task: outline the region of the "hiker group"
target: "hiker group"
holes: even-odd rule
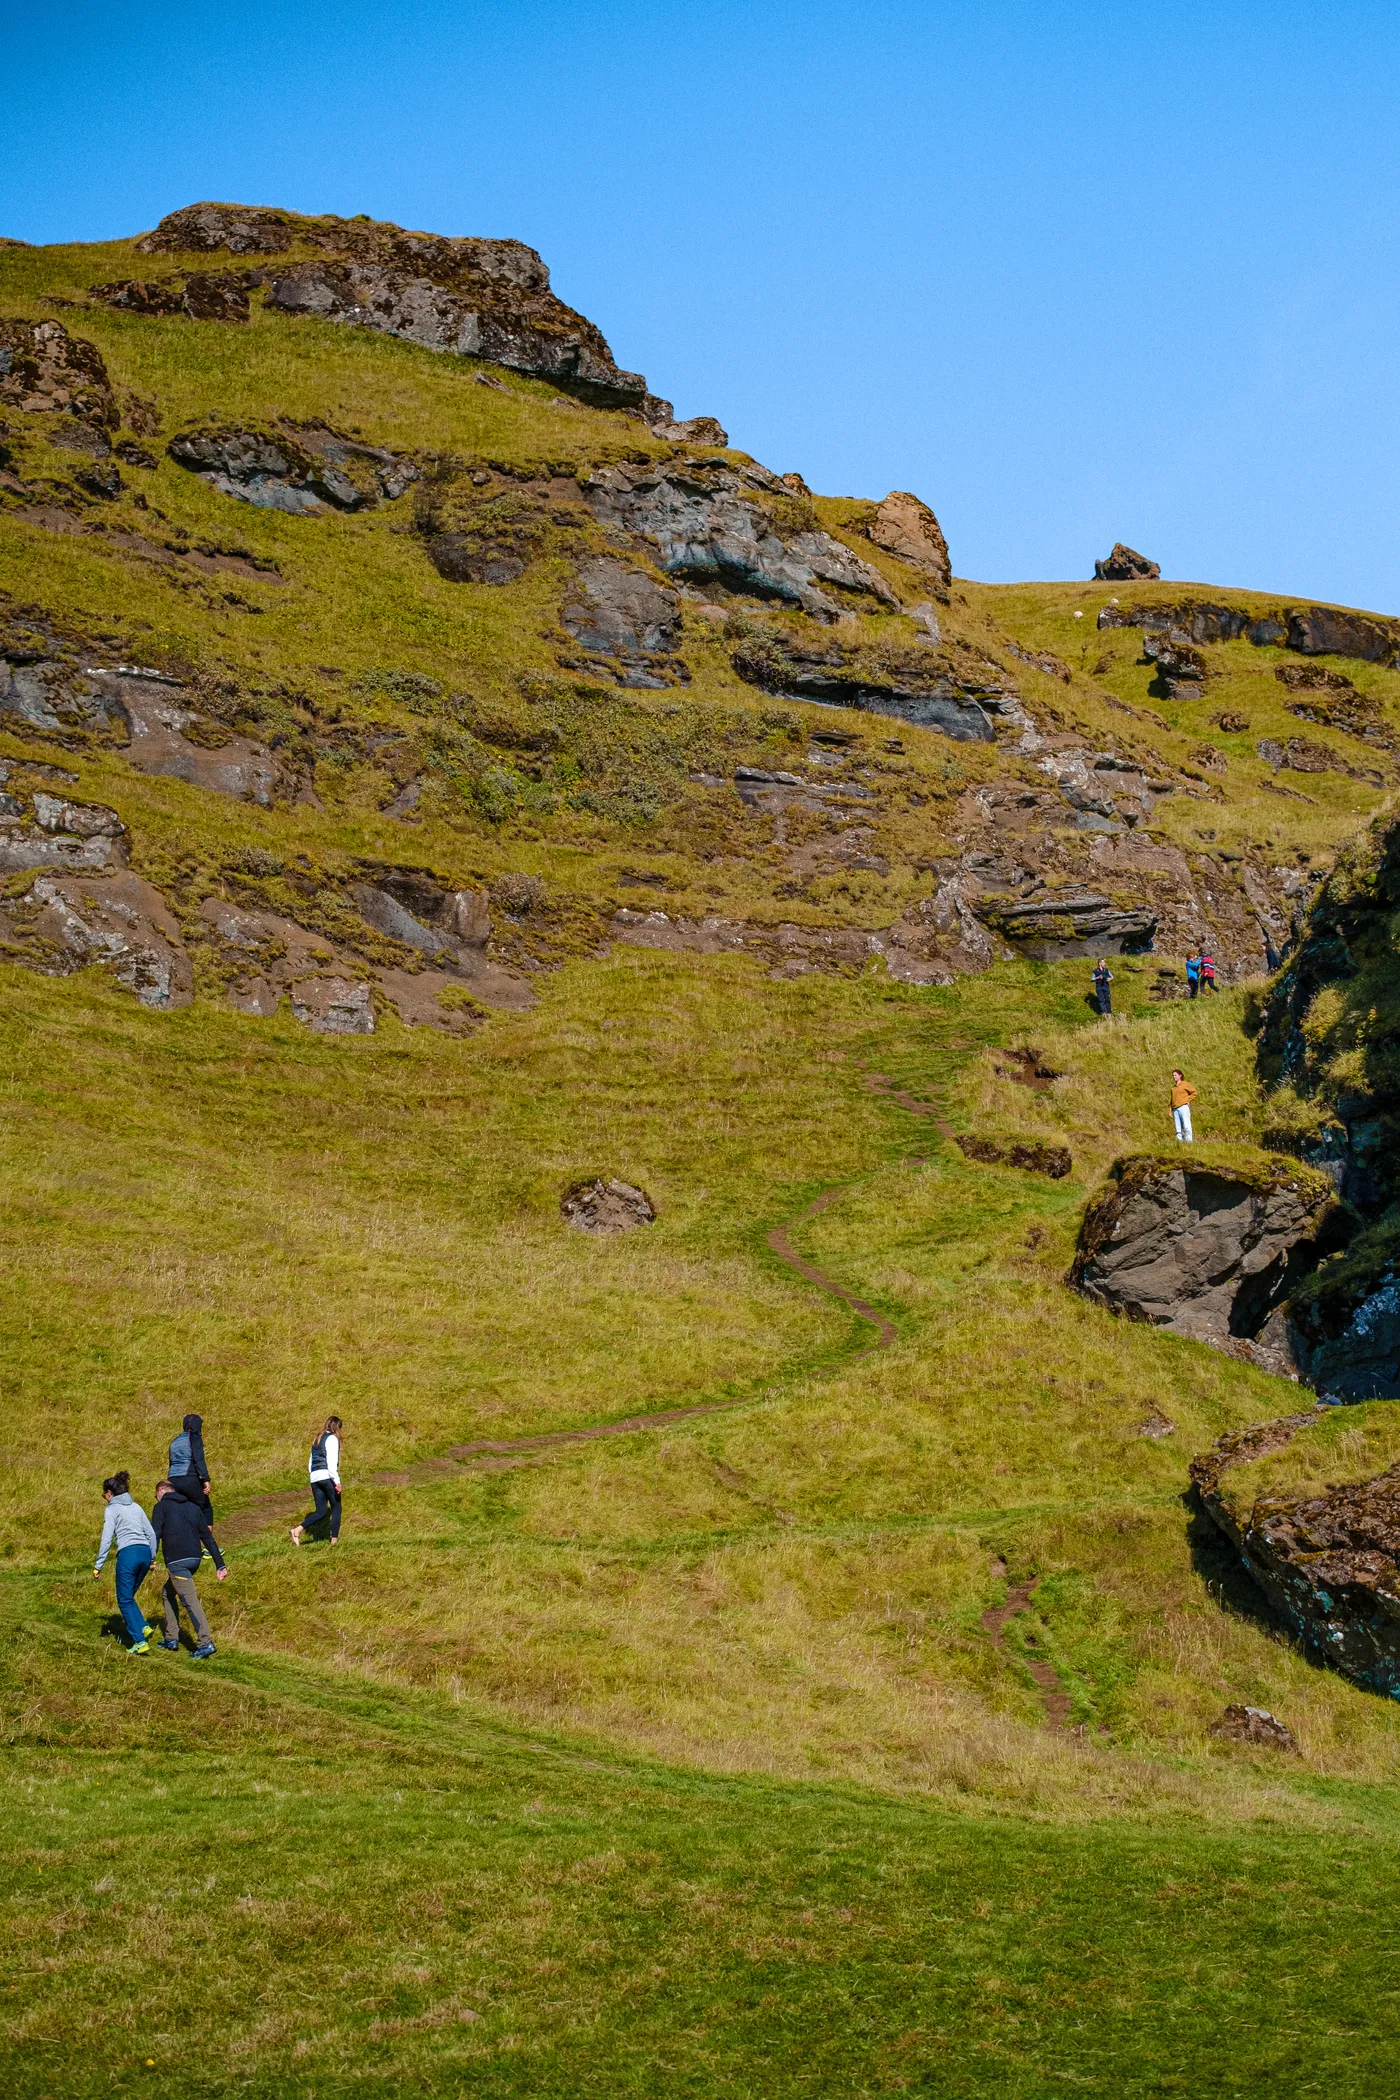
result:
[[[214,1533],[209,1469],[204,1450],[202,1417],[188,1413],[169,1447],[168,1474],[156,1484],[154,1507],[149,1515],[131,1493],[129,1471],[122,1469],[103,1481],[105,1515],[93,1576],[98,1580],[113,1549],[116,1599],[132,1654],[148,1654],[157,1629],[147,1620],[137,1594],[161,1552],[167,1573],[163,1590],[164,1636],[158,1645],[172,1653],[181,1650],[181,1607],[194,1632],[193,1659],[205,1660],[216,1652],[208,1619],[193,1580],[206,1553],[212,1558],[218,1582],[224,1583],[229,1571]],[[311,1443],[308,1471],[315,1507],[289,1534],[298,1547],[307,1529],[327,1530],[332,1546],[339,1543],[342,1493],[340,1475],[341,1418],[332,1415]]]
[[[1203,990],[1215,993],[1218,989],[1213,955],[1202,949],[1187,957],[1185,965],[1188,996],[1194,1001]],[[1106,958],[1100,958],[1092,973],[1093,998],[1100,1016],[1108,1016],[1112,1013],[1111,990],[1113,979]]]

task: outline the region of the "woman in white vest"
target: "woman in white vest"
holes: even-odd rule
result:
[[[341,1418],[333,1414],[311,1444],[309,1464],[309,1477],[315,1504],[315,1509],[289,1531],[292,1544],[300,1546],[305,1528],[329,1521],[331,1545],[338,1545],[341,1517],[341,1484],[339,1470]]]

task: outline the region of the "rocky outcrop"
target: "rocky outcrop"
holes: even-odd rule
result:
[[[1018,692],[1003,680],[990,662],[969,663],[921,646],[861,651],[834,638],[812,643],[760,630],[750,633],[731,650],[731,667],[747,682],[773,694],[894,717],[918,727],[932,728],[959,741],[993,742],[1001,730],[1022,738],[1032,726]]]
[[[358,510],[366,499],[341,468],[314,458],[290,440],[261,431],[242,429],[189,431],[173,439],[167,447],[168,455],[219,492],[260,507],[295,514],[319,514],[328,506],[343,510]]]
[[[126,866],[126,829],[117,813],[104,805],[76,803],[37,787],[26,789],[15,776],[15,769],[9,762],[0,762],[0,874],[14,874],[30,869],[60,869],[84,873]]]
[[[1160,566],[1121,542],[1116,543],[1107,557],[1095,563],[1094,580],[1103,581],[1154,580],[1160,577]]]
[[[462,1033],[474,1027],[484,1009],[525,1011],[535,1002],[526,980],[486,957],[491,922],[480,892],[447,890],[417,871],[377,871],[377,881],[352,883],[347,896],[371,928],[411,951],[412,968],[368,960],[343,941],[332,941],[277,912],[240,906],[218,897],[206,898],[199,910],[214,942],[229,1001],[242,1012],[268,1017],[286,996],[295,1017],[318,1034],[371,1034],[375,1029],[375,992],[394,1006],[404,1022]]]
[[[1119,907],[1106,897],[1089,891],[1055,890],[1024,898],[986,900],[977,906],[978,915],[992,931],[1032,960],[1050,960],[1082,955],[1114,955],[1147,952],[1152,947],[1157,925],[1156,913],[1143,906]]]
[[[117,310],[149,315],[238,324],[246,323],[250,316],[249,288],[259,280],[256,272],[193,272],[174,277],[152,280],[125,280],[91,287],[89,297]]]
[[[594,516],[604,526],[640,542],[664,570],[675,576],[793,605],[823,621],[835,621],[840,607],[819,587],[823,584],[894,607],[898,599],[879,572],[805,517],[778,477],[755,465],[733,466],[701,462],[683,466],[613,467],[596,472],[583,483],[583,493]]]
[[[67,415],[105,430],[115,429],[121,420],[102,356],[90,342],[70,336],[57,320],[28,321],[0,318],[0,401],[24,412]]]
[[[1207,668],[1206,659],[1184,634],[1174,629],[1165,633],[1149,634],[1143,644],[1143,657],[1156,665],[1157,674],[1149,690],[1157,696],[1180,702],[1197,700],[1203,697]]]
[[[671,683],[674,672],[668,663],[679,640],[681,624],[679,599],[640,569],[605,555],[580,562],[578,573],[579,590],[561,607],[560,622],[582,648],[598,659],[609,659],[619,682],[626,686],[660,688]]]
[[[39,875],[28,892],[0,909],[0,955],[46,974],[64,975],[89,966],[99,966],[149,1008],[179,1008],[191,1003],[193,973],[177,922],[157,890],[130,870],[98,876],[46,873]]]
[[[1326,1180],[1286,1158],[1264,1156],[1253,1173],[1225,1166],[1202,1167],[1148,1155],[1117,1161],[1109,1184],[1086,1212],[1070,1280],[1082,1293],[1115,1312],[1242,1355],[1270,1370],[1298,1375],[1286,1311],[1292,1288],[1312,1268],[1334,1198]]]
[[[124,754],[135,769],[143,773],[178,779],[212,792],[269,806],[282,780],[277,760],[264,744],[219,729],[188,704],[178,683],[161,675],[131,668],[91,668],[84,674],[85,688],[102,696],[108,719],[124,725],[128,740]]]
[[[1305,655],[1336,654],[1379,663],[1394,663],[1400,655],[1400,623],[1329,607],[1306,607],[1255,614],[1239,607],[1187,600],[1178,603],[1124,607],[1109,605],[1100,610],[1097,623],[1100,629],[1140,628],[1148,632],[1171,635],[1191,643],[1208,645],[1244,637],[1257,646],[1281,646]]]
[[[290,257],[285,267],[257,270],[270,309],[384,332],[441,353],[475,356],[543,377],[600,405],[636,409],[656,421],[671,422],[670,405],[650,396],[643,376],[620,370],[600,330],[557,298],[550,288],[548,269],[535,251],[514,240],[452,239],[406,230],[388,222],[314,218],[259,208],[200,203],[170,215],[137,245],[146,253],[212,253]]]
[[[710,445],[720,448],[727,448],[729,441],[728,434],[714,417],[699,416],[678,422],[668,418],[651,422],[652,434],[658,438],[689,445]]]
[[[1298,1745],[1292,1731],[1268,1709],[1232,1702],[1209,1728],[1208,1733],[1219,1740],[1238,1742],[1253,1746],[1296,1752]]]
[[[561,1212],[575,1228],[599,1235],[610,1235],[654,1222],[656,1214],[654,1207],[644,1191],[614,1177],[607,1179],[594,1179],[571,1185],[561,1200]]]
[[[869,528],[870,540],[927,576],[940,596],[946,596],[951,580],[951,568],[946,540],[934,512],[911,492],[893,491],[878,506]]]
[[[1275,1611],[1314,1654],[1365,1687],[1400,1698],[1400,1466],[1371,1479],[1330,1485],[1323,1492],[1255,1495],[1253,1483],[1232,1480],[1232,1472],[1318,1427],[1319,1415],[1295,1415],[1225,1436],[1190,1466],[1192,1481],[1209,1515],[1239,1552],[1243,1565]]]

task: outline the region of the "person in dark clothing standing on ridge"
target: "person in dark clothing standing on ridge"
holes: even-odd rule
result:
[[[158,1482],[151,1529],[161,1546],[168,1574],[164,1588],[165,1638],[161,1646],[174,1652],[179,1650],[179,1605],[183,1603],[197,1637],[193,1658],[202,1660],[216,1653],[206,1616],[197,1594],[193,1578],[206,1549],[213,1559],[219,1582],[225,1581],[228,1572],[221,1551],[197,1502],[176,1492],[173,1481]]]
[[[202,1439],[202,1417],[197,1414],[186,1414],[183,1419],[182,1430],[171,1442],[169,1448],[169,1479],[176,1492],[201,1508],[206,1522],[213,1522],[209,1493],[209,1472]]]
[[[338,1545],[341,1517],[341,1487],[339,1468],[341,1417],[332,1415],[311,1445],[309,1473],[315,1504],[313,1512],[291,1529],[289,1535],[294,1545],[301,1545],[303,1531],[309,1526],[323,1522],[329,1516],[331,1545]]]
[[[1111,994],[1112,974],[1109,970],[1106,959],[1100,959],[1093,972],[1093,984],[1100,1016],[1111,1015]]]

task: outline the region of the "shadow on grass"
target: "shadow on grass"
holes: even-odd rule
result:
[[[1218,1606],[1230,1616],[1246,1619],[1261,1631],[1302,1653],[1306,1652],[1287,1620],[1276,1610],[1244,1566],[1238,1550],[1214,1522],[1194,1486],[1180,1498],[1187,1513],[1186,1537],[1192,1568]]]

